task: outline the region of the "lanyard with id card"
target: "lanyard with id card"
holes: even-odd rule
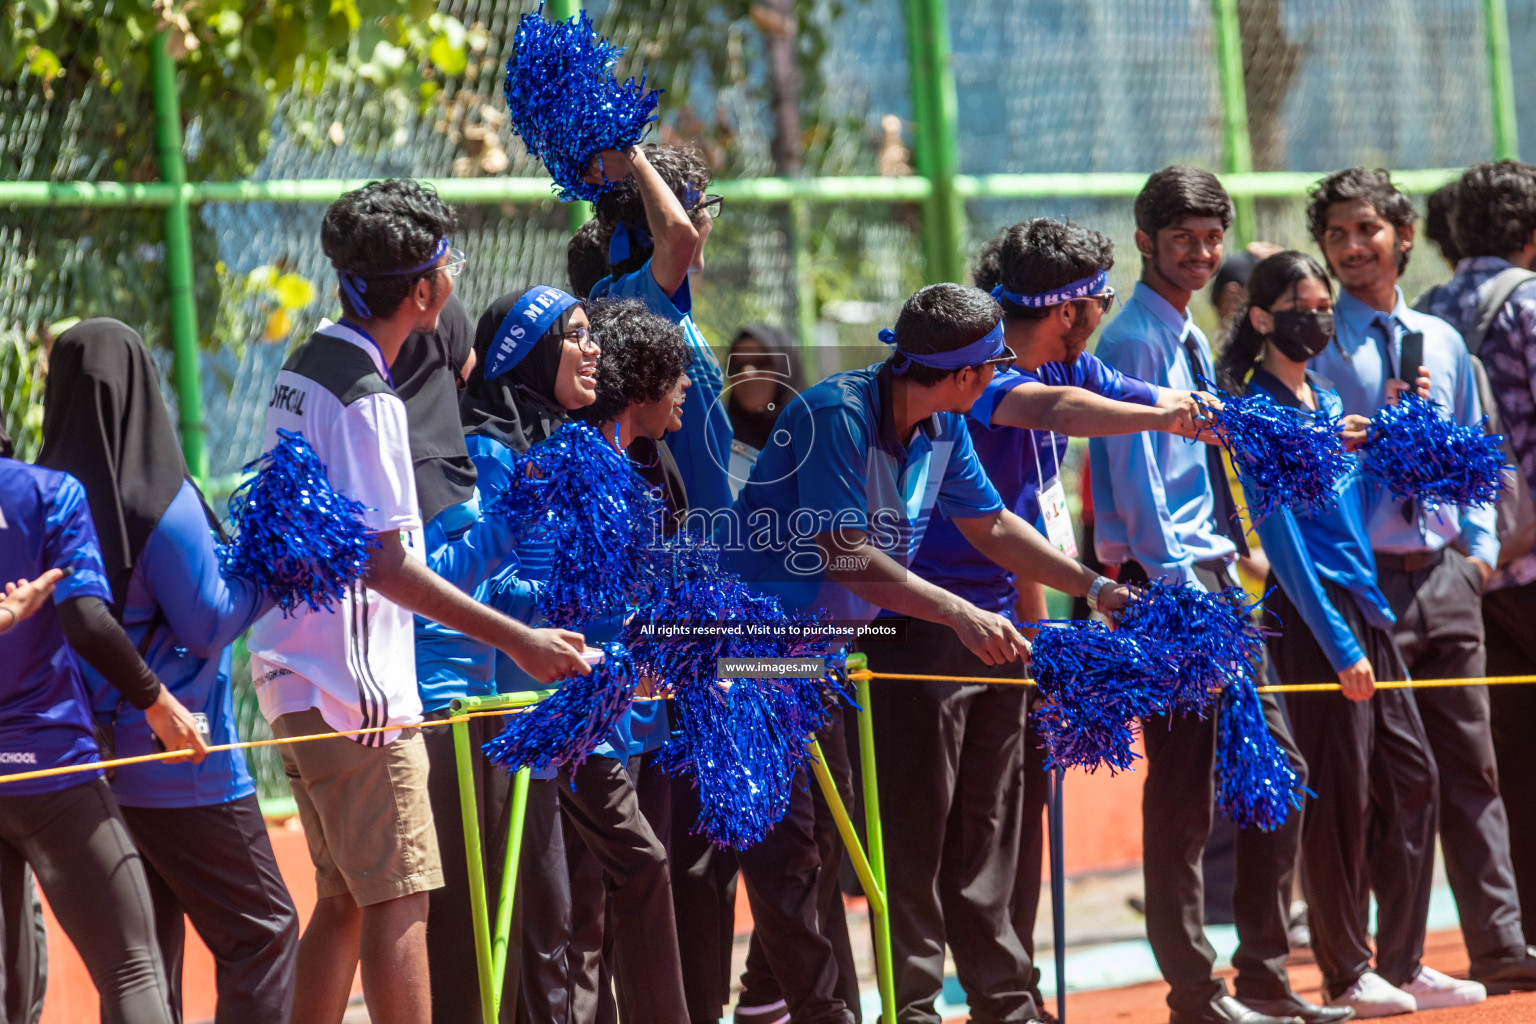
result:
[[[1029,430],[1029,438],[1037,469],[1037,500],[1046,528],[1046,535],[1049,542],[1068,557],[1078,558],[1078,551],[1063,484],[1060,475],[1059,455],[1054,443],[1054,434],[1051,435],[1051,449],[1056,470],[1049,481],[1045,481],[1033,430]]]

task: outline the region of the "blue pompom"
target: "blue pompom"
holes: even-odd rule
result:
[[[1233,681],[1222,691],[1217,721],[1216,779],[1216,804],[1236,825],[1272,831],[1284,825],[1292,809],[1300,809],[1303,789],[1289,758],[1270,733],[1253,680]]]
[[[1200,386],[1217,394],[1224,406],[1219,410],[1208,407],[1218,437],[1231,456],[1233,467],[1243,486],[1251,518],[1256,524],[1280,508],[1318,512],[1331,508],[1337,502],[1336,485],[1354,464],[1343,448],[1338,418],[1326,411],[1306,412],[1282,407],[1258,389],[1239,397],[1231,396],[1200,375]]]
[[[513,131],[522,139],[529,153],[542,159],[559,189],[562,201],[595,200],[612,185],[591,185],[582,180],[597,153],[605,149],[625,149],[643,140],[653,121],[660,91],[645,89],[644,76],[620,83],[610,71],[623,51],[597,35],[586,12],[566,22],[551,22],[544,17],[542,2],[538,11],[523,15],[514,39],[514,52],[508,61],[504,88]]]
[[[1139,588],[1121,618],[1122,629],[1168,660],[1175,671],[1163,682],[1165,709],[1203,716],[1230,682],[1253,679],[1264,654],[1264,633],[1251,616],[1258,603],[1249,603],[1240,588],[1230,588],[1217,593],[1161,579]]]
[[[1506,460],[1501,450],[1502,436],[1485,434],[1486,419],[1477,427],[1462,426],[1443,416],[1435,403],[1414,393],[1406,393],[1374,414],[1365,448],[1363,474],[1388,489],[1396,500],[1415,499],[1431,512],[1441,506],[1488,505],[1499,500]]]
[[[587,676],[577,676],[560,682],[555,693],[530,710],[514,716],[499,736],[482,746],[487,759],[511,771],[527,767],[536,771],[579,765],[600,745],[631,705],[638,678],[632,658],[620,643],[603,643],[604,658]]]
[[[661,500],[632,467],[627,456],[589,425],[572,421],[516,459],[509,485],[488,503],[482,514],[510,518],[519,541],[548,545],[552,554],[549,575],[538,588],[538,607],[551,625],[575,629],[625,606],[649,556],[649,547],[660,535]]]
[[[1037,685],[1047,700],[1031,714],[1047,748],[1049,767],[1081,767],[1093,771],[1102,765],[1114,772],[1131,768],[1136,755],[1132,749],[1138,720],[1162,710],[1164,681],[1174,670],[1163,653],[1147,646],[1126,630],[1111,630],[1097,622],[1042,622],[1032,645],[1032,668]]]
[[[333,490],[327,478],[326,467],[301,434],[280,429],[278,443],[260,458],[244,466],[245,471],[256,473],[233,492],[227,505],[236,538],[219,550],[221,572],[227,577],[245,578],[276,600],[286,617],[302,604],[317,612],[344,598],[352,584],[362,577],[378,541],[364,521],[368,507]]]

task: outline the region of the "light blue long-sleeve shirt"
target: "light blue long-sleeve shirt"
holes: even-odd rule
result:
[[[1345,414],[1373,415],[1386,401],[1386,381],[1393,378],[1401,360],[1403,335],[1414,331],[1423,334],[1423,363],[1431,374],[1431,399],[1459,425],[1477,425],[1483,415],[1466,347],[1458,332],[1442,319],[1412,310],[1397,289],[1391,339],[1377,322],[1378,312],[1345,292],[1335,304],[1336,339],[1310,363],[1311,368],[1331,381],[1340,396]],[[1435,512],[1417,515],[1412,522],[1403,517],[1401,501],[1381,500],[1368,521],[1368,531],[1374,551],[1399,554],[1439,550],[1460,536],[1470,556],[1496,566],[1499,550],[1494,507],[1444,507]]]
[[[1396,620],[1376,581],[1376,566],[1366,529],[1374,489],[1364,482],[1355,466],[1335,484],[1336,506],[1324,512],[1296,512],[1284,506],[1258,523],[1257,530],[1277,580],[1336,671],[1348,668],[1366,656],[1359,640],[1323,588],[1322,579],[1330,580],[1349,591],[1367,623],[1388,631]],[[1262,390],[1282,405],[1292,405],[1295,399],[1267,373],[1256,373],[1249,390]],[[1321,412],[1340,415],[1340,398],[1315,376],[1310,380]]]
[[[1137,560],[1152,578],[1164,576],[1201,587],[1192,567],[1197,563],[1235,558],[1235,545],[1215,524],[1215,503],[1204,445],[1158,431],[1091,440],[1089,446],[1095,516],[1095,540],[1098,557],[1108,566]],[[1197,390],[1183,341],[1186,333],[1195,337],[1205,377],[1215,379],[1210,347],[1200,328],[1147,285],[1138,283],[1120,315],[1105,328],[1095,353],[1100,360],[1123,373],[1161,387]]]

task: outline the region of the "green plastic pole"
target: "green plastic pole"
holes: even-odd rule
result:
[[[1506,0],[1484,0],[1485,27],[1490,79],[1491,108],[1495,160],[1519,160],[1518,132],[1512,71]]]
[[[872,914],[883,915],[888,914],[888,905],[884,891],[875,878],[872,868],[839,792],[826,766],[819,741],[813,741],[812,746],[814,757],[812,766],[815,777],[832,813],[839,833],[849,854],[852,865],[864,891]]]
[[[452,726],[456,769],[467,863],[476,966],[483,1024],[497,1024],[496,986],[489,929],[482,847],[477,800],[474,782],[474,770],[467,722],[455,722]]]
[[[933,165],[931,174],[940,240],[940,276],[942,280],[960,282],[965,273],[966,222],[963,202],[956,188],[956,178],[959,172],[958,108],[947,0],[924,0],[926,43],[931,55],[928,67],[929,72],[930,110],[933,126]]]
[[[942,257],[937,208],[931,185],[935,161],[932,150],[931,79],[931,54],[925,42],[927,38],[925,0],[903,0],[903,14],[908,46],[909,94],[912,110],[913,136],[912,154],[914,171],[930,189],[922,198],[923,244],[927,281],[939,280]]]
[[[510,927],[515,900],[517,872],[519,866],[531,773],[529,769],[523,768],[514,774],[511,811],[495,930],[492,941],[492,981],[494,1006],[499,1014],[509,943]]]
[[[1212,0],[1215,25],[1219,88],[1222,111],[1224,154],[1224,171],[1231,173],[1248,173],[1252,171],[1252,156],[1247,109],[1241,38],[1237,0]],[[1255,207],[1251,197],[1240,196],[1235,199],[1236,213],[1235,231],[1239,243],[1246,244],[1254,239],[1256,227]]]
[[[151,54],[158,155],[162,180],[174,190],[165,215],[166,268],[174,358],[173,375],[178,401],[179,426],[182,446],[189,473],[203,486],[209,478],[198,356],[198,329],[193,276],[189,202],[185,191],[186,171],[182,150],[182,131],[175,63],[167,50],[168,30],[161,30],[152,41]]]
[[[871,697],[868,679],[856,679],[856,698],[861,708],[857,720],[866,822],[869,867],[877,889],[884,899],[886,884],[883,835],[881,826],[872,723]],[[883,1024],[896,1024],[894,976],[888,913],[877,913],[871,901],[871,913],[875,944],[877,979],[879,983]],[[850,675],[868,672],[867,656],[860,652],[848,655],[847,666]]]

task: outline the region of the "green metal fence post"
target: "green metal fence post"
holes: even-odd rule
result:
[[[483,1024],[497,1024],[497,1015],[493,961],[477,797],[474,782],[474,770],[467,722],[457,722],[452,725],[456,770],[465,843],[477,977]]]
[[[884,904],[887,893],[883,838],[872,726],[870,690],[868,678],[855,679],[857,701],[860,708],[857,719],[868,853],[868,866]],[[889,921],[887,914],[876,915],[872,901],[871,910],[875,947],[877,980],[880,987],[883,1024],[896,1024],[894,971]],[[848,655],[847,666],[850,675],[868,675],[867,656],[860,652]]]
[[[965,236],[964,205],[955,183],[959,169],[956,95],[946,0],[905,0],[903,5],[909,46],[909,77],[915,126],[914,154],[917,170],[931,181],[932,193],[924,207],[924,245],[929,280],[959,281],[963,277]]]
[[[1252,155],[1247,110],[1241,37],[1237,0],[1212,0],[1217,54],[1219,89],[1222,111],[1224,154],[1224,171],[1231,173],[1248,173],[1252,171]],[[1239,195],[1235,200],[1236,212],[1235,234],[1240,245],[1254,240],[1256,220],[1253,198]]]
[[[569,229],[573,234],[593,216],[592,203],[579,200],[566,204]],[[549,0],[549,15],[553,21],[566,21],[576,16],[580,10],[580,3],[576,0]]]
[[[158,153],[161,178],[176,190],[165,214],[165,261],[174,356],[173,373],[178,402],[180,436],[189,473],[205,487],[209,476],[198,355],[198,329],[193,277],[189,200],[186,193],[186,170],[182,150],[182,129],[175,63],[166,48],[170,30],[162,30],[152,39],[151,52]]]
[[[804,350],[814,346],[816,339],[817,312],[814,271],[811,250],[812,222],[808,204],[797,198],[789,203],[791,252],[794,281],[796,326],[799,343]]]
[[[1506,0],[1484,0],[1485,29],[1490,81],[1490,99],[1495,159],[1519,160],[1518,132],[1512,71]]]

